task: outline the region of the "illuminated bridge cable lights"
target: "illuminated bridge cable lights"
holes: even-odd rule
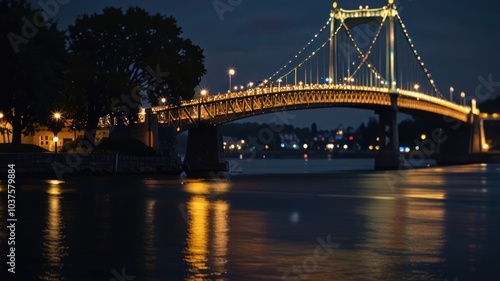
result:
[[[268,80],[270,81],[277,75],[286,68],[296,59],[309,47],[324,30],[327,29],[327,28],[332,20],[331,16],[327,21],[322,27],[319,31],[320,32],[316,33],[300,51],[282,67],[267,79]]]
[[[301,67],[313,57],[322,49],[325,47],[330,40],[329,38],[326,42],[325,42],[308,56],[303,61],[298,64],[298,66],[290,70],[290,71],[283,75],[278,78],[277,80],[283,79],[285,77],[289,75],[293,72],[297,70]],[[274,76],[275,75],[271,76],[274,77]]]
[[[429,73],[427,67],[426,69],[425,64],[419,55],[413,43],[400,16],[399,17],[399,14],[396,15],[399,24],[402,29],[403,34],[404,34],[409,45],[411,49],[421,68],[424,72],[436,95],[444,99],[444,97],[440,92],[436,85],[435,86],[434,80],[430,77],[432,77],[431,73]]]
[[[368,59],[377,40],[380,34],[385,23],[385,17],[384,19],[379,26],[379,28],[366,54],[365,55],[356,42],[350,30],[343,20],[342,25],[346,31],[347,34],[354,46],[356,50],[363,59],[354,72],[348,77],[347,76],[347,80],[351,80],[356,73],[361,69],[362,65],[367,63],[368,61],[367,67],[371,70],[370,72],[374,74],[376,78],[382,81],[385,80],[383,77],[376,69],[373,65]]]
[[[315,50],[307,57],[294,68],[289,71],[285,74],[281,76],[276,80],[278,80],[282,79],[286,77],[299,68],[313,57],[318,54],[320,50],[324,48],[331,40],[332,37],[330,37],[321,45]],[[341,28],[341,26],[340,25],[334,33],[334,35],[335,37]],[[271,81],[273,77],[275,77],[281,70],[271,76],[268,80]]]

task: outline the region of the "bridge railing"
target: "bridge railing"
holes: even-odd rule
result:
[[[293,85],[275,86],[264,88],[255,88],[236,92],[232,92],[187,100],[181,101],[180,106],[190,106],[220,101],[237,98],[287,92],[305,90],[330,90],[359,91],[361,92],[366,91],[389,93],[388,87],[374,87],[366,86],[348,85],[342,84],[338,85],[328,84],[304,84],[302,85]],[[422,100],[442,105],[465,114],[469,114],[471,111],[471,107],[461,105],[436,97],[419,92],[408,90],[398,89],[398,94],[413,98],[417,100]],[[165,105],[152,108],[154,112],[163,111],[179,107],[175,105]]]

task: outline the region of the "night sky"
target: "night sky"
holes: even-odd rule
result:
[[[328,19],[333,1],[327,0],[317,1],[265,0],[218,0],[222,3],[231,3],[236,4],[234,8],[220,16],[214,7],[214,1],[186,0],[178,1],[136,0],[91,0],[85,1],[71,0],[66,4],[61,6],[57,16],[60,30],[73,23],[78,14],[100,12],[106,6],[120,7],[139,6],[151,12],[174,16],[183,30],[183,37],[190,39],[204,50],[207,72],[200,86],[209,88],[212,94],[227,91],[228,83],[227,70],[231,67],[236,68],[236,74],[233,78],[233,85],[246,85],[251,81],[264,80],[282,66],[313,37]],[[468,94],[474,94],[477,86],[481,84],[479,76],[500,82],[500,22],[498,16],[498,3],[491,0],[485,1],[446,1],[424,0],[400,0],[399,5],[400,14],[417,49],[425,62],[441,92],[448,98],[450,85],[455,88],[455,97],[463,90]],[[351,109],[330,108],[291,112],[295,117],[292,123],[298,126],[309,126],[315,121],[321,129],[335,129],[340,123],[356,127],[373,115],[373,111]],[[354,9],[361,5],[368,5],[373,8],[385,5],[386,1],[338,0],[339,8]],[[245,119],[245,121],[265,122],[272,119],[272,115],[265,115],[252,119]],[[493,85],[492,96],[500,92],[500,87]],[[481,99],[489,92],[484,87]],[[34,8],[38,6],[37,1],[31,1]]]

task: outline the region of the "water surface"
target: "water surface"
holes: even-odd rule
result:
[[[213,179],[153,176],[69,177],[66,181],[24,180],[18,187],[18,211],[16,280],[117,280],[125,274],[128,280],[452,280],[500,280],[500,164],[435,167],[403,171],[381,172],[371,170],[374,161],[358,159],[334,159],[284,160],[261,159],[251,161],[241,160],[231,163],[236,172]],[[6,274],[6,199],[0,202],[0,276],[13,277]],[[2,181],[2,198],[6,198],[5,187]]]

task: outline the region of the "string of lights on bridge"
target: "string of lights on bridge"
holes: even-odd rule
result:
[[[332,20],[331,16],[321,28],[318,33],[315,34],[312,39],[308,41],[308,42],[302,49],[298,51],[296,55],[283,66],[267,79],[268,80],[270,81],[278,74],[285,69],[307,49],[316,39],[329,25]],[[314,52],[316,52],[325,46],[323,46]],[[286,75],[282,75],[280,79],[286,76]],[[302,61],[300,65],[304,63],[306,61]],[[293,70],[286,74],[290,74]],[[326,43],[322,44],[326,46]]]
[[[400,16],[397,14],[396,16],[406,38],[408,42],[410,47],[412,50],[415,57],[419,62],[421,67],[437,95],[442,98],[444,99],[444,97],[440,92],[436,85],[435,84],[431,74],[425,66],[425,64],[422,60],[417,51],[412,41]]]
[[[330,37],[321,45],[308,56],[294,68],[285,74],[279,77],[278,81],[282,80],[283,78],[289,75],[293,72],[295,71],[308,61],[313,57],[330,42],[332,38]],[[274,73],[276,74],[272,76],[267,80],[272,80],[272,78],[282,70],[282,69]],[[339,27],[335,32],[334,34],[336,35],[341,28],[341,26],[339,26]]]
[[[354,75],[359,71],[363,64],[365,64],[368,59],[377,40],[380,34],[385,23],[385,17],[384,20],[380,23],[379,28],[366,54],[363,54],[362,50],[359,47],[354,38],[347,25],[343,21],[342,23],[349,37],[353,43],[355,48],[360,55],[362,58],[363,56],[363,61],[359,64],[354,72],[350,76],[345,79],[350,80],[351,80]],[[383,82],[383,80],[385,80],[382,75],[378,72],[373,64],[369,63],[367,66],[375,76],[376,77]]]
[[[330,25],[333,17],[329,17],[325,24],[320,28],[319,32],[314,35],[303,48],[298,51],[295,56],[268,78],[264,80],[264,84],[266,84],[274,79],[278,82],[292,73],[309,61],[331,41],[332,37],[337,35],[341,28],[344,27],[349,38],[362,60],[353,73],[344,78],[344,80],[352,81],[353,77],[360,71],[364,63],[370,71],[381,84],[387,84],[383,75],[379,72],[374,64],[370,62],[369,58],[376,42],[380,35],[384,25],[386,22],[386,18],[381,22],[372,43],[366,53],[366,54],[361,50],[349,28],[343,20],[342,24],[335,30],[334,35],[329,37],[328,39],[309,55],[300,62],[295,67],[284,74],[276,77],[281,73],[299,58],[316,40],[321,33]],[[419,55],[413,43],[399,14],[396,14],[396,17],[408,44],[410,47],[414,57],[417,59],[419,66],[423,71],[426,78],[429,82],[433,90],[438,97],[444,98],[437,87],[433,79],[431,74],[425,66],[425,64]],[[419,85],[415,84],[415,89],[418,89]]]

